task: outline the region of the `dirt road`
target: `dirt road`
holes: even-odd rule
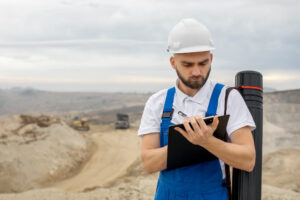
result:
[[[94,143],[95,145],[94,152],[91,158],[76,175],[70,178],[57,183],[51,186],[57,188],[75,192],[82,191],[86,191],[94,189],[98,187],[107,187],[111,185],[116,179],[125,175],[128,169],[138,158],[140,154],[140,143],[139,139],[136,134],[137,129],[120,130],[116,130],[107,128],[109,130],[102,130],[104,129],[97,130],[93,130],[93,132],[87,133]]]

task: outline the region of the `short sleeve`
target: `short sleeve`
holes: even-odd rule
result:
[[[159,93],[152,95],[148,100],[145,105],[141,120],[139,129],[138,131],[138,135],[140,136],[151,133],[160,132],[161,115],[162,115],[163,108],[163,104],[165,99],[165,95],[162,95],[166,92],[159,92]]]
[[[242,127],[249,126],[249,127],[251,131],[255,130],[256,126],[252,116],[243,98],[240,93],[236,90],[232,90],[229,95],[228,97],[227,112],[230,116],[227,127],[227,132],[229,136],[235,131]]]

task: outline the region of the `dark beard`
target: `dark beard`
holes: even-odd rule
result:
[[[200,76],[201,79],[198,81],[193,81],[185,79],[183,77],[179,72],[176,68],[176,72],[179,78],[182,82],[183,84],[192,89],[199,89],[203,87],[203,86],[206,82],[210,74],[211,68],[211,66],[208,72],[206,77]],[[197,77],[190,77],[193,78],[199,78],[199,76]]]

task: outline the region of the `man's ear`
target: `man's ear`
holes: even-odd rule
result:
[[[173,55],[171,58],[170,56],[170,63],[172,67],[172,68],[176,70],[175,64],[175,60]]]
[[[213,59],[213,54],[211,52],[210,54],[210,58],[211,64]]]

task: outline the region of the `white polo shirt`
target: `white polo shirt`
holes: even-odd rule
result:
[[[202,117],[206,117],[205,116],[208,106],[212,92],[216,83],[208,79],[201,89],[192,97],[187,95],[181,91],[178,87],[178,80],[176,81],[175,92],[173,107],[174,110],[171,122],[175,124],[179,124],[183,122],[185,116],[189,116],[187,117],[198,115]],[[230,115],[226,129],[229,136],[235,131],[242,127],[249,126],[252,132],[256,127],[253,119],[244,100],[238,91],[232,90],[228,96],[227,109],[227,114]],[[168,89],[164,89],[156,93],[151,96],[146,103],[138,132],[138,135],[141,136],[145,134],[154,133],[159,133],[162,114],[167,92]],[[217,115],[222,116],[224,113],[225,95],[225,91],[227,87],[223,87],[223,88],[219,97],[217,112]],[[224,168],[224,163],[220,160],[221,165],[223,173],[223,178],[225,177]]]
[[[175,92],[173,107],[174,110],[171,122],[175,124],[179,124],[183,122],[185,114],[187,117],[198,115],[204,118],[206,113],[212,92],[216,83],[215,83],[208,79],[202,88],[192,97],[185,94],[178,88],[178,81],[176,81]],[[227,108],[227,112],[230,116],[227,126],[227,132],[229,136],[236,130],[245,126],[249,126],[252,132],[255,128],[255,124],[251,114],[244,100],[238,91],[232,90],[228,97]],[[150,133],[160,132],[160,126],[162,114],[168,88],[154,94],[150,97],[146,103],[138,132],[139,136]],[[225,91],[227,87],[225,86],[222,90],[219,98],[217,111],[217,115],[222,116],[224,113],[225,95]]]

